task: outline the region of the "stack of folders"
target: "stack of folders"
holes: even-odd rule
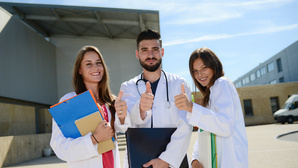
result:
[[[71,98],[51,106],[49,110],[52,116],[63,134],[67,138],[77,138],[85,135],[90,132],[94,133],[99,123],[103,121],[102,114],[98,105],[96,102],[92,93],[89,89],[88,91],[82,93]],[[98,143],[98,153],[101,154],[106,152],[115,148],[114,142],[113,144],[114,139],[112,139]]]

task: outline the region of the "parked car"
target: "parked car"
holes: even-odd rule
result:
[[[295,95],[290,96],[286,101],[281,109],[280,109],[274,113],[274,119],[277,120],[278,123],[280,123],[284,124],[286,122],[290,124],[298,120],[298,94],[293,94]]]

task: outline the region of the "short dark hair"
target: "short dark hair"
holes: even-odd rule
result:
[[[162,42],[160,33],[154,30],[148,29],[147,29],[143,31],[138,35],[136,42],[137,40],[137,49],[139,49],[139,43],[144,40],[150,40],[154,39],[159,40],[160,44],[160,47],[162,47]]]

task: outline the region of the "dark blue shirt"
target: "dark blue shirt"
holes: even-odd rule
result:
[[[156,90],[160,79],[159,77],[159,79],[152,83],[150,82],[152,93],[155,97]],[[143,79],[147,82],[149,80]]]

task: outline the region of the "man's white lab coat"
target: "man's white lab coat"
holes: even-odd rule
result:
[[[166,86],[166,82],[165,75],[161,72],[160,82],[159,80],[154,98],[154,102],[151,110],[147,112],[147,117],[143,120],[141,120],[139,107],[141,94],[146,91],[146,87],[144,81],[140,81],[137,88],[136,84],[137,80],[141,78],[141,75],[138,76],[126,82],[122,83],[121,88],[124,92],[122,99],[126,101],[130,115],[132,124],[131,127],[138,128],[151,128],[151,115],[153,115],[153,128],[174,127],[178,129],[173,133],[170,143],[167,145],[167,149],[158,157],[167,162],[173,167],[178,168],[180,165],[187,152],[190,140],[192,128],[187,122],[186,117],[186,111],[178,110],[175,105],[174,101],[174,97],[179,94],[181,94],[181,84],[184,83],[185,85],[185,91],[189,98],[191,94],[190,88],[185,79],[184,79],[173,74],[167,73],[169,100],[171,104],[170,109],[166,108],[167,97]],[[124,167],[128,167],[127,157],[124,162]],[[137,89],[139,89],[140,94],[139,94]]]

